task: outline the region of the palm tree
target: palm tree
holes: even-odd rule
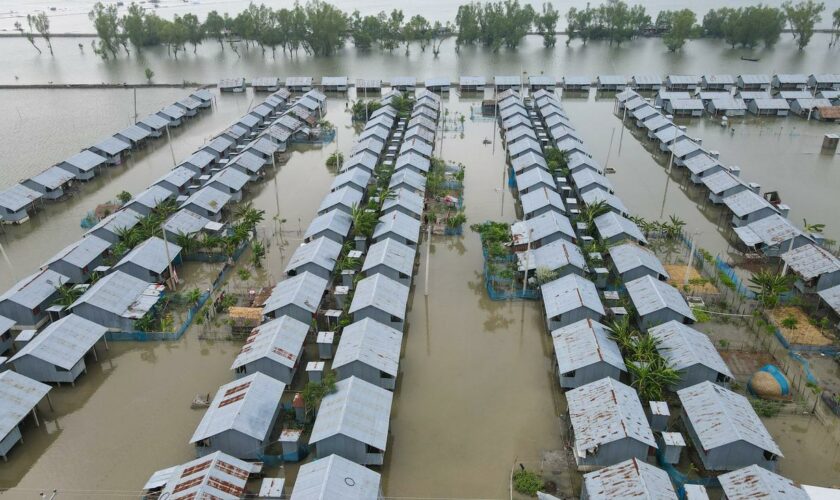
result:
[[[656,357],[648,362],[627,362],[626,365],[632,377],[631,385],[636,388],[642,400],[651,401],[662,400],[664,389],[677,383],[680,379],[680,373],[670,367],[664,359],[660,357]]]
[[[610,337],[618,344],[622,352],[628,353],[632,352],[636,337],[638,333],[636,329],[630,324],[629,316],[625,316],[620,319],[612,321],[609,327],[611,331]]]
[[[138,244],[143,240],[142,236],[139,231],[134,228],[122,227],[115,228],[115,232],[119,238],[120,242],[128,249],[132,248]]]
[[[663,224],[663,228],[665,232],[668,239],[675,239],[681,234],[682,230],[686,223],[675,215],[669,215],[669,222]]]
[[[211,251],[219,248],[222,246],[223,240],[221,236],[210,234],[205,233],[203,237],[200,242],[200,247],[207,251]]]
[[[781,295],[790,290],[791,286],[791,277],[780,275],[767,270],[762,270],[750,277],[749,282],[749,288],[755,292],[757,300],[766,308],[772,309],[777,306]]]
[[[351,214],[353,221],[353,225],[355,233],[366,237],[371,237],[375,229],[378,220],[376,216],[376,212],[369,212],[365,207],[361,207],[354,204],[351,208]]]
[[[635,361],[642,362],[649,362],[658,357],[659,355],[657,347],[659,343],[655,338],[649,335],[644,335],[636,338],[632,346],[632,357]]]
[[[594,222],[596,218],[609,212],[610,208],[605,200],[598,200],[598,201],[585,205],[580,212],[580,217],[587,225],[589,229],[593,228]]]
[[[63,284],[55,287],[59,297],[53,302],[55,304],[67,307],[73,304],[82,294],[83,290],[72,285]]]
[[[179,232],[175,239],[175,243],[182,248],[183,255],[189,255],[198,251],[201,247],[201,242],[195,233],[189,234],[183,232]]]

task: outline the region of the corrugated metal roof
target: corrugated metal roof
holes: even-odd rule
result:
[[[305,310],[313,313],[317,310],[327,286],[328,280],[308,272],[304,272],[296,276],[287,279],[276,284],[269,298],[264,305],[263,314],[266,315],[282,307],[289,305],[295,305]]]
[[[712,194],[720,194],[727,190],[740,184],[744,184],[742,180],[731,173],[731,172],[723,170],[701,178],[701,181]]]
[[[768,99],[754,99],[754,103],[757,109],[789,110],[790,108],[789,104],[785,99],[775,98],[770,98]]]
[[[404,86],[416,86],[416,78],[412,76],[395,76],[390,79],[391,87]]]
[[[54,262],[62,260],[79,268],[84,268],[110,248],[110,243],[95,236],[89,236],[72,243],[57,253],[41,267],[45,267]]]
[[[702,153],[700,154],[684,160],[684,165],[694,174],[700,174],[716,166],[722,166],[721,162],[706,153]]]
[[[516,175],[516,185],[519,192],[530,189],[541,184],[545,187],[553,190],[555,185],[554,179],[547,170],[540,168],[534,168]]]
[[[320,105],[318,101],[308,96],[303,96],[294,104],[297,106],[301,106],[310,111],[314,111],[319,109]]]
[[[382,142],[386,142],[390,131],[386,127],[382,126],[377,126],[364,129],[362,133],[358,137],[359,140],[365,140],[371,138],[379,139]]]
[[[66,283],[70,278],[49,269],[42,269],[24,278],[11,287],[0,296],[0,302],[8,300],[31,309],[41,305],[46,300],[51,296],[56,293],[56,288]]]
[[[528,117],[528,112],[522,104],[518,101],[514,99],[509,99],[506,103],[499,105],[499,115],[503,121],[517,114]]]
[[[286,87],[299,86],[311,86],[312,82],[312,77],[306,76],[290,76],[285,79],[285,83]]]
[[[761,498],[767,500],[808,500],[812,497],[798,484],[789,479],[769,471],[756,465],[752,465],[717,476],[727,500],[749,500]]]
[[[411,190],[400,188],[395,191],[393,197],[387,197],[382,206],[382,212],[386,213],[392,208],[397,206],[402,207],[414,214],[421,216],[423,212],[425,202],[424,197]]]
[[[644,122],[644,126],[647,130],[652,131],[657,131],[664,127],[669,125],[673,127],[673,122],[672,122],[663,116],[659,115]]]
[[[342,245],[335,241],[326,237],[320,237],[308,243],[301,244],[295,250],[286,267],[284,272],[288,273],[304,265],[312,263],[332,273],[336,265],[337,260],[342,250]]]
[[[585,146],[577,140],[572,138],[568,137],[556,143],[556,148],[562,151],[567,151],[571,152],[575,151],[587,156],[591,156],[591,154]]]
[[[700,99],[670,99],[669,104],[670,108],[676,110],[704,110],[704,105]]]
[[[639,498],[650,500],[674,500],[678,498],[667,472],[643,461],[635,458],[583,475],[583,487],[589,500],[605,500]]]
[[[696,84],[700,82],[700,77],[696,75],[668,75],[667,78],[670,83],[675,84],[683,84],[681,85],[690,84]]]
[[[547,164],[539,149],[537,153],[531,152],[525,154],[511,160],[511,165],[515,173],[519,174],[523,170],[535,166],[547,169]]]
[[[510,130],[505,133],[505,141],[509,143],[514,142],[523,137],[527,137],[533,140],[537,139],[536,135],[532,128],[527,126],[523,124],[516,127]]]
[[[194,110],[198,109],[201,105],[201,101],[197,99],[189,96],[177,100],[175,104],[183,107],[189,110]]]
[[[210,212],[215,214],[221,211],[231,199],[230,195],[210,186],[207,186],[194,193],[179,207],[183,208],[193,204]]]
[[[161,285],[150,284],[140,279],[118,270],[103,277],[91,286],[70,306],[71,310],[81,304],[86,303],[125,318],[138,319],[146,315],[158,301],[163,290]]]
[[[1,439],[5,438],[49,392],[52,387],[19,374],[11,370],[0,372],[0,433]]]
[[[734,231],[745,245],[750,247],[761,244],[772,246],[789,240],[804,233],[796,227],[787,219],[777,214],[772,215],[758,220],[747,225],[733,228]]]
[[[167,127],[169,121],[155,114],[152,114],[138,121],[137,123],[141,123],[145,125],[154,130],[159,130]]]
[[[614,187],[607,177],[590,169],[582,169],[584,170],[579,170],[571,174],[572,180],[576,187],[579,189],[595,184],[611,192],[614,192]]]
[[[288,129],[292,131],[298,130],[303,124],[302,122],[290,114],[285,114],[273,122],[273,123],[277,125]]]
[[[690,308],[678,290],[665,282],[659,281],[648,275],[635,280],[625,283],[627,291],[639,315],[643,316],[664,309],[670,309],[690,319],[696,320]]]
[[[130,205],[134,203],[138,203],[148,208],[154,209],[163,202],[168,199],[174,197],[174,194],[169,190],[159,185],[155,184],[136,195],[126,203],[126,206],[130,208]]]
[[[714,84],[725,85],[730,85],[735,83],[735,78],[733,75],[725,74],[715,74],[711,75],[705,75],[701,78],[708,83]]]
[[[486,78],[483,76],[460,76],[459,82],[461,86],[482,86],[486,85]]]
[[[788,100],[799,99],[807,99],[815,97],[810,91],[804,90],[797,90],[795,91],[781,91],[778,93],[778,97]]]
[[[30,180],[48,189],[56,189],[62,186],[68,182],[74,179],[74,175],[68,171],[56,166],[52,166],[39,174],[31,178]]]
[[[343,206],[349,208],[359,205],[362,199],[363,195],[359,190],[346,186],[345,186],[327,194],[321,203],[318,209],[318,213],[324,212],[339,206]]]
[[[338,455],[330,456],[310,462],[301,466],[294,484],[294,488],[291,494],[291,500],[330,500],[343,498],[348,499],[377,499],[380,494],[380,474],[361,465],[357,464]]]
[[[809,76],[814,79],[816,83],[836,83],[834,84],[840,83],[840,74],[813,74]]]
[[[352,223],[352,217],[348,214],[340,210],[336,209],[321,215],[312,220],[304,235],[305,239],[311,238],[314,235],[320,233],[325,230],[330,230],[344,237],[348,236]]]
[[[808,110],[819,107],[831,107],[832,103],[828,99],[822,98],[817,98],[810,97],[806,98],[799,98],[794,100],[801,110]]]
[[[559,232],[575,239],[576,235],[568,218],[553,211],[551,211],[524,221],[518,221],[511,225],[512,240],[514,245],[523,245],[528,243],[529,237],[533,241],[538,241]]]
[[[588,191],[581,195],[582,201],[587,205],[591,205],[603,200],[607,205],[623,214],[629,213],[628,209],[618,197],[604,190],[599,187]]]
[[[591,78],[584,76],[565,76],[563,80],[564,85],[571,85],[578,86],[591,85]]]
[[[676,370],[683,370],[699,364],[707,367],[734,380],[734,376],[707,335],[679,322],[673,320],[649,329],[648,334],[658,342],[657,349],[670,366]]]
[[[0,192],[0,206],[6,208],[11,212],[15,212],[22,209],[27,206],[42,198],[43,194],[20,184],[15,184]]]
[[[413,274],[413,269],[416,252],[414,248],[405,245],[395,240],[389,239],[385,239],[370,246],[363,264],[362,271],[367,271],[372,268],[379,265],[383,265],[400,273],[410,276]]]
[[[519,196],[523,212],[526,216],[536,211],[545,207],[553,207],[561,213],[566,214],[566,209],[562,197],[555,191],[546,187],[543,187]]]
[[[379,310],[403,320],[405,319],[409,292],[409,287],[381,274],[376,274],[360,280],[357,284],[349,310],[351,314],[368,307]]]
[[[239,500],[245,493],[245,486],[250,474],[260,467],[220,452],[216,452],[186,463],[182,465],[156,472],[147,486],[158,484],[165,478],[166,482],[159,497],[171,500],[179,499],[183,500],[190,499]],[[155,476],[159,478],[157,483],[151,483]]]
[[[563,374],[602,362],[608,363],[624,372],[627,370],[617,343],[610,336],[612,331],[601,323],[589,319],[585,319],[551,332],[559,373]]]
[[[14,356],[10,358],[9,363],[13,363],[24,356],[31,356],[69,371],[107,332],[107,328],[74,314],[70,314],[50,324],[30,341],[23,346]]]
[[[159,111],[159,114],[162,114],[174,120],[180,119],[184,117],[186,113],[184,109],[178,106],[172,104],[166,106]]]
[[[0,316],[0,333],[4,333],[11,329],[17,323],[13,320],[2,316]]]
[[[300,361],[299,356],[302,350],[310,325],[288,316],[284,316],[265,323],[252,330],[230,368],[233,370],[258,360],[265,358],[292,369]]]
[[[164,230],[177,235],[181,234],[188,235],[194,234],[204,229],[211,221],[203,217],[188,210],[179,210],[172,215],[163,225]]]
[[[624,85],[628,82],[624,75],[599,75],[597,78],[599,83],[603,85]]]
[[[159,274],[166,270],[170,263],[175,260],[181,251],[181,247],[171,242],[165,244],[164,240],[155,236],[153,236],[136,246],[117,263],[113,268],[118,269],[123,265],[130,262],[136,265],[153,272]],[[167,260],[167,250],[169,258]]]
[[[633,221],[613,212],[610,212],[594,218],[594,222],[598,233],[602,239],[608,239],[619,235],[624,234],[635,240],[643,243],[647,243],[646,239],[639,228]]]
[[[412,151],[426,157],[431,157],[433,150],[433,146],[424,141],[416,139],[410,139],[403,142],[399,152],[401,156]]]
[[[608,248],[608,251],[612,262],[618,272],[622,274],[640,267],[644,267],[653,271],[668,279],[669,275],[660,261],[653,252],[632,243],[625,243]]]
[[[207,89],[198,89],[190,94],[190,96],[195,98],[201,101],[208,101],[212,99],[212,93]]]
[[[586,155],[578,152],[573,152],[569,157],[567,165],[569,169],[573,172],[582,168],[591,168],[599,173],[603,173],[603,169],[597,161]]]
[[[764,450],[779,456],[783,456],[781,451],[754,410],[747,398],[710,382],[706,381],[678,391],[677,394],[683,406],[683,411],[690,422],[700,442],[696,444],[706,451],[710,450],[742,440]]]
[[[215,157],[210,153],[204,150],[200,150],[195,152],[183,162],[180,165],[189,164],[194,166],[200,169],[205,169],[209,165],[215,161]]]
[[[768,75],[762,74],[741,74],[738,78],[746,84],[770,84],[771,79]]]
[[[393,394],[389,391],[369,383],[361,379],[352,376],[336,383],[336,390],[323,398],[312,430],[309,443],[313,444],[336,435],[346,436],[384,451],[386,447]]]
[[[116,155],[131,148],[131,145],[115,137],[111,136],[104,139],[95,144],[93,147],[110,155]]]
[[[189,184],[192,181],[196,174],[194,171],[186,167],[180,166],[177,167],[158,179],[155,184],[165,181],[179,188]]]
[[[654,134],[656,138],[659,142],[668,143],[672,141],[678,137],[684,136],[687,134],[675,126],[662,129]]]
[[[565,392],[575,439],[575,451],[578,456],[585,456],[589,453],[597,453],[598,447],[626,438],[631,438],[653,447],[657,446],[655,440],[636,391],[630,387],[610,378],[605,378]]]
[[[325,86],[346,86],[348,83],[348,76],[323,76],[321,79],[321,84]]]
[[[218,183],[236,191],[241,191],[250,180],[249,175],[234,168],[227,167],[214,174],[207,182],[207,184]]]
[[[544,75],[529,75],[528,80],[530,85],[550,85],[548,86],[556,85],[557,81],[554,76]]]
[[[700,145],[692,140],[688,139],[686,140],[681,140],[669,146],[668,149],[673,152],[674,156],[679,158],[687,155],[696,151],[704,149]]]
[[[362,189],[366,189],[372,175],[369,171],[364,168],[358,167],[354,167],[345,170],[335,177],[330,187],[331,191],[339,189],[349,184],[355,185]]]
[[[366,151],[376,155],[380,155],[384,148],[384,144],[377,140],[370,138],[364,139],[357,142],[355,144],[351,149],[350,156],[353,156]]]
[[[517,86],[521,84],[522,80],[520,76],[514,75],[498,75],[494,77],[494,84],[498,86]]]
[[[399,170],[408,166],[411,166],[423,172],[427,172],[430,168],[431,164],[429,159],[413,151],[408,151],[400,154],[397,158],[395,164],[395,170]],[[431,150],[431,146],[429,146],[429,151]]]
[[[594,283],[575,274],[571,274],[542,285],[541,289],[542,293],[546,317],[551,318],[584,307],[604,316],[605,312]]]
[[[87,172],[106,163],[106,159],[98,154],[88,150],[84,150],[64,160],[64,162],[84,172]]]
[[[410,169],[403,169],[393,173],[389,182],[389,189],[394,189],[404,184],[417,191],[424,192],[426,184],[426,178],[422,175]]]
[[[550,243],[531,250],[530,257],[527,251],[521,251],[516,253],[519,271],[524,271],[527,265],[528,270],[532,270],[543,268],[555,270],[570,266],[582,271],[587,269],[586,262],[582,252],[578,246],[563,240],[557,240]]]
[[[261,118],[251,114],[247,114],[249,115],[242,116],[236,123],[248,129],[253,129],[257,127],[261,122]]]
[[[451,83],[448,77],[430,77],[425,79],[425,87],[449,87]]]
[[[280,81],[278,77],[274,76],[268,76],[264,77],[258,77],[252,78],[252,87],[267,87],[278,86]]]
[[[258,116],[264,119],[273,113],[274,113],[274,109],[271,105],[263,103],[255,107],[251,110],[249,114],[253,115]]]
[[[505,130],[509,130],[519,125],[524,124],[532,126],[531,120],[527,117],[520,114],[514,114],[514,115],[502,121],[502,126]]]
[[[430,144],[434,144],[434,133],[433,133],[427,129],[418,126],[414,126],[405,133],[404,140],[414,140],[416,139],[421,140]]]
[[[662,88],[657,91],[657,98],[663,102],[671,100],[682,99],[687,99],[691,98],[691,94],[686,91],[673,91]]]
[[[220,89],[225,88],[229,88],[240,87],[245,85],[245,79],[242,77],[235,77],[233,78],[225,78],[220,80],[218,86]]]
[[[777,212],[778,211],[772,204],[759,194],[749,189],[744,190],[723,199],[723,203],[727,206],[732,213],[738,217],[742,217],[758,211],[765,208],[770,208]]]
[[[234,145],[234,141],[226,137],[221,136],[217,136],[201,149],[208,149],[214,151],[218,153],[223,153],[229,149]]]
[[[819,296],[835,313],[840,314],[840,285],[838,285],[833,287],[819,291],[817,292]]]
[[[131,140],[136,141],[140,141],[150,136],[151,132],[143,128],[136,125],[132,125],[119,131],[117,134]],[[199,105],[201,104],[196,101],[192,101]]]
[[[374,240],[378,238],[391,232],[404,238],[413,243],[420,241],[420,221],[410,216],[398,211],[394,211],[379,218],[379,223],[373,233]],[[393,176],[390,181],[393,183]]]
[[[529,138],[525,138],[512,144],[508,145],[508,152],[511,157],[517,156],[529,151],[531,151],[537,154],[542,154],[542,149],[540,144],[534,140]]]
[[[737,95],[744,100],[767,99],[771,99],[772,97],[768,91],[739,91]]]
[[[395,377],[398,372],[403,332],[368,318],[366,318],[343,328],[340,341],[332,363],[333,369],[358,361]]]
[[[356,88],[367,89],[376,89],[381,87],[381,79],[356,79],[355,84]]]
[[[632,79],[636,84],[649,85],[662,85],[662,78],[658,75],[633,75]]]
[[[282,382],[258,372],[233,381],[220,387],[190,440],[193,443],[232,430],[259,440],[267,438],[271,431],[272,420],[286,386]]]
[[[728,97],[718,98],[712,99],[712,105],[715,109],[720,110],[746,110],[747,106],[743,99],[735,97],[729,96]]]
[[[802,279],[807,281],[818,277],[824,274],[840,272],[840,259],[839,259],[827,251],[814,244],[807,244],[786,252],[782,255],[782,259],[787,263],[791,270],[800,275]]]
[[[101,220],[84,235],[88,236],[99,229],[104,229],[114,234],[117,234],[122,231],[133,228],[144,216],[130,209],[121,209],[106,217]]]

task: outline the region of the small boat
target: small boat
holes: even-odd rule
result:
[[[196,395],[191,404],[191,409],[195,409],[208,408],[210,404],[210,396],[208,392],[206,395]]]
[[[740,59],[746,61],[755,62],[757,62],[761,59],[757,58],[754,58],[745,56],[741,56]]]
[[[616,173],[616,170],[612,167],[606,167],[605,170],[605,174],[612,174]]]

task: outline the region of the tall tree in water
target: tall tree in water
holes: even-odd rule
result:
[[[544,3],[541,12],[535,16],[534,23],[537,30],[543,36],[543,43],[545,47],[554,47],[556,43],[556,28],[559,18],[559,12],[549,3]]]
[[[19,31],[23,35],[26,37],[26,38],[38,52],[40,55],[42,52],[35,42],[34,37],[32,30],[32,23],[30,19],[31,16],[28,16],[29,26],[29,31],[24,31],[23,27],[19,21],[14,22],[15,29]]]
[[[120,21],[118,15],[116,4],[103,5],[101,2],[97,2],[89,13],[89,17],[92,21],[96,32],[98,36],[98,40],[92,42],[93,50],[104,59],[117,56],[121,47],[125,47],[125,40],[120,28]]]
[[[481,5],[476,2],[470,2],[472,3],[460,5],[456,14],[455,23],[457,30],[456,47],[463,45],[468,45],[476,43],[479,39],[480,35],[480,29],[479,20],[481,9]]]
[[[224,49],[224,41],[226,29],[224,17],[219,14],[216,10],[212,10],[207,16],[203,24],[203,30],[206,35],[207,36],[216,40],[220,45],[223,51]]]
[[[186,31],[186,38],[189,43],[193,45],[195,54],[197,51],[197,45],[203,41],[205,34],[204,28],[196,15],[189,13],[180,18],[182,25]]]
[[[815,24],[821,20],[822,13],[825,9],[825,4],[821,2],[815,2],[811,0],[802,1],[795,5],[789,0],[781,4],[784,11],[793,36],[797,43],[800,51],[807,46],[813,36]]]
[[[570,8],[567,14],[568,25],[567,26],[567,39],[566,44],[567,46],[576,38],[582,39],[584,46],[589,39],[593,38],[593,24],[595,19],[596,11],[587,3],[586,7],[580,10],[574,7]]]
[[[663,37],[664,42],[669,51],[674,52],[682,48],[686,40],[694,36],[696,32],[700,29],[696,24],[696,16],[694,12],[688,9],[672,12],[669,18],[669,28],[667,32]]]
[[[829,46],[834,45],[840,37],[840,8],[837,8],[832,15],[832,31],[833,29],[831,40]]]
[[[30,26],[30,32],[32,27],[40,34],[45,41],[49,49],[51,55],[54,55],[51,43],[50,22],[48,17],[45,12],[40,12],[34,16],[30,15],[26,15]]]
[[[304,40],[310,51],[316,55],[331,55],[344,46],[349,26],[347,17],[344,12],[329,4],[320,0],[310,0],[306,5],[305,12],[308,29],[304,31]]]

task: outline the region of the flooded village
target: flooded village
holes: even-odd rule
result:
[[[598,40],[576,47],[543,49],[539,35],[527,35],[518,50],[459,46],[378,54],[348,47],[344,53],[283,58],[244,43],[205,41],[173,60],[164,47],[150,47],[135,60],[99,57],[70,37],[55,37],[55,62],[23,55],[26,37],[0,37],[0,58],[14,74],[0,74],[0,366],[0,498],[263,498],[320,499],[434,498],[780,498],[840,499],[840,226],[834,221],[840,178],[840,61],[830,33],[818,33],[804,52],[788,34],[775,49],[756,49],[746,60],[703,38],[688,43],[682,56],[657,49],[658,38],[639,38],[618,49]]]

